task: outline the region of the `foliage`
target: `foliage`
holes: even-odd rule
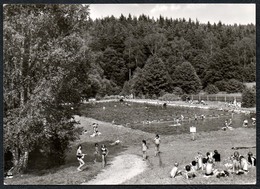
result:
[[[4,102],[5,106],[4,129],[4,150],[13,152],[14,171],[18,172],[26,170],[28,159],[31,153],[38,145],[48,152],[46,158],[50,158],[51,162],[55,164],[60,164],[64,163],[65,153],[71,142],[77,138],[79,132],[74,127],[75,122],[71,119],[74,112],[72,108],[63,106],[64,103],[78,103],[82,93],[86,88],[88,70],[91,53],[87,49],[88,40],[81,32],[87,29],[88,13],[88,6],[76,5],[17,5],[13,4],[4,6]]]
[[[190,94],[198,93],[201,89],[201,82],[195,71],[194,67],[188,62],[185,62],[183,63],[175,69],[175,71],[172,77],[173,77],[173,80],[174,86],[179,87],[185,92],[185,93]]]
[[[246,107],[247,108],[251,107],[255,107],[256,103],[256,91],[253,89],[252,89],[247,88],[243,90],[242,95],[242,107]]]
[[[205,89],[205,91],[209,94],[216,94],[220,91],[219,90],[215,85],[211,84],[207,85],[207,87]]]
[[[154,95],[159,96],[161,90],[163,90],[167,92],[171,91],[171,87],[172,81],[162,60],[156,56],[153,56],[148,59],[146,64],[144,68],[141,70],[142,74],[138,73],[136,75],[134,79],[133,77],[133,89],[136,91],[140,91],[144,94],[150,95]]]

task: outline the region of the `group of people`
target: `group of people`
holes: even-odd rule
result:
[[[181,176],[187,179],[191,179],[197,177],[201,172],[204,177],[215,176],[218,178],[222,177],[226,177],[230,175],[230,174],[234,174],[239,175],[248,173],[248,167],[251,166],[256,166],[256,157],[250,151],[248,154],[248,158],[247,160],[244,156],[240,155],[238,151],[235,151],[233,155],[229,158],[228,157],[229,163],[222,164],[224,165],[224,166],[223,170],[215,167],[217,167],[221,165],[221,156],[216,149],[215,151],[214,149],[214,154],[211,152],[207,152],[205,157],[199,152],[192,162],[184,167],[184,170],[179,169],[179,164],[176,162],[170,173],[170,177],[175,178],[179,176]]]
[[[160,152],[160,144],[161,140],[158,134],[157,133],[154,139],[155,149],[155,156],[158,156]],[[142,148],[143,160],[145,161],[147,158],[147,153],[148,147],[146,141],[147,140],[142,140]]]
[[[106,146],[107,145],[102,144],[100,148],[98,143],[95,143],[94,148],[95,146],[94,157],[94,163],[96,163],[98,158],[99,158],[101,154],[102,162],[102,166],[105,167],[107,163],[107,156],[109,152]],[[86,154],[85,155],[82,151],[82,145],[80,144],[77,149],[76,155],[77,159],[78,160],[80,165],[79,166],[77,169],[78,171],[82,171],[82,169],[81,169],[85,164],[84,160],[83,160]]]

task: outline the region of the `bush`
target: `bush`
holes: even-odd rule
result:
[[[183,91],[180,87],[175,87],[173,91],[173,94],[178,95],[178,96],[183,95],[184,92]]]
[[[255,107],[256,103],[256,94],[255,90],[246,88],[243,92],[242,95],[242,107],[246,107],[247,108],[251,107]]]
[[[231,79],[227,82],[226,91],[228,93],[234,93],[241,92],[243,91],[245,87],[242,82],[239,81],[235,79]]]
[[[226,91],[228,83],[226,81],[223,80],[215,82],[215,86],[220,90],[218,91]]]
[[[216,94],[220,91],[219,90],[215,85],[211,84],[207,85],[207,87],[205,89],[205,91],[209,94]]]
[[[159,97],[159,100],[166,101],[176,101],[180,100],[180,97],[174,94],[166,93],[168,94],[166,94],[161,97]]]
[[[183,101],[186,101],[188,99],[189,100],[190,99],[189,95],[185,94],[184,93],[181,97],[182,102]]]

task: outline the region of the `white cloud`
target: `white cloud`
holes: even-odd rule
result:
[[[152,8],[150,12],[153,13],[160,12],[168,10],[168,6],[166,5],[157,5],[153,8]]]

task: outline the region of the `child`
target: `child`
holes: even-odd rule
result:
[[[220,155],[217,150],[214,150],[214,153],[213,158],[215,161],[216,162],[220,162],[221,160]]]
[[[158,134],[156,134],[156,136],[154,140],[155,144],[155,156],[156,156],[160,153],[159,149],[160,145],[160,138]]]
[[[94,158],[94,163],[96,163],[97,159],[100,154],[99,151],[99,147],[98,143],[95,143],[95,150],[94,154],[95,160]]]
[[[86,154],[83,154],[82,151],[82,145],[79,145],[77,149],[77,151],[76,155],[77,159],[78,160],[80,164],[78,168],[76,169],[79,171],[81,171],[81,167],[84,166],[85,162],[83,161],[84,157]]]
[[[179,164],[177,163],[175,163],[173,168],[172,169],[170,173],[170,177],[175,178],[177,176],[181,175],[182,174],[180,170],[178,168]]]
[[[147,158],[147,156],[146,152],[148,148],[145,140],[142,140],[142,148],[143,156],[143,160],[144,162]]]
[[[250,165],[255,166],[256,166],[256,157],[252,155],[254,154],[251,152],[249,152],[248,155],[248,161]]]
[[[102,163],[103,169],[105,167],[107,163],[107,159],[106,159],[109,152],[105,145],[103,144],[102,143],[101,148],[102,159]]]

